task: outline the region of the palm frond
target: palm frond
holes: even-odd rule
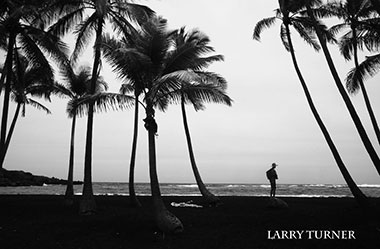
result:
[[[330,33],[331,32],[334,35],[336,35],[341,32],[342,32],[342,30],[348,27],[350,27],[345,23],[342,23],[334,25],[328,29]]]
[[[52,86],[51,93],[59,97],[65,97],[74,98],[73,92],[69,90],[71,89],[66,88],[66,86],[57,82]]]
[[[290,51],[290,46],[287,33],[286,27],[283,23],[280,27],[280,36],[282,43],[283,44],[285,49],[288,51]]]
[[[129,84],[122,84],[119,91],[121,94],[125,94],[134,92],[135,91],[135,87],[133,85]]]
[[[320,46],[318,42],[314,32],[306,28],[305,27],[302,22],[293,22],[293,26],[296,30],[297,32],[306,43],[311,46],[314,50],[319,51],[321,47]]]
[[[123,110],[131,107],[134,103],[134,97],[115,93],[97,93],[92,95],[86,95],[82,97],[70,100],[67,106],[67,112],[69,115],[69,117],[73,117],[74,115],[81,116],[88,114],[89,105],[94,105],[94,112],[106,112],[109,110]]]
[[[21,33],[20,37],[19,35],[19,40],[21,44],[24,54],[24,56],[28,59],[30,64],[33,65],[40,65],[43,67],[45,67],[45,71],[48,76],[48,77],[52,78],[54,74],[53,68],[51,66],[49,62],[35,42],[31,39],[31,37],[24,33]]]
[[[53,25],[49,27],[48,32],[59,37],[61,37],[68,33],[68,32],[74,28],[74,26],[82,20],[85,9],[84,7],[81,7],[65,15],[59,17],[58,21],[53,24]]]
[[[26,104],[30,105],[38,110],[41,110],[46,112],[46,114],[51,114],[51,112],[47,107],[40,103],[32,99],[28,98],[26,102]],[[23,111],[23,116],[25,116],[25,111]]]
[[[73,53],[72,52],[71,61],[76,62],[78,58],[78,57],[82,52],[84,48],[85,48],[89,41],[92,36],[92,34],[95,29],[97,18],[97,17],[95,13],[89,17],[79,24],[75,32],[76,36],[76,42]]]
[[[356,93],[360,88],[360,82],[364,82],[368,77],[372,77],[377,74],[377,73],[380,69],[380,54],[376,54],[378,55],[369,56],[357,67],[350,70],[346,78],[346,86],[347,90],[351,93]]]
[[[224,91],[227,90],[227,82],[225,78],[218,74],[213,72],[203,71],[195,71],[195,72],[200,78],[200,83],[204,84],[213,85]]]
[[[201,103],[216,103],[225,104],[231,107],[232,103],[232,99],[222,90],[216,86],[209,84],[188,84],[182,84],[182,89],[179,89],[170,93],[171,97],[170,98],[170,103],[179,103],[183,101],[187,104],[192,104],[197,111],[204,109],[204,105]]]
[[[155,13],[154,11],[148,7],[143,5],[132,3],[125,2],[121,4],[116,8],[120,11],[120,13],[128,17],[128,19],[140,25],[144,23],[156,14]]]
[[[267,28],[270,28],[275,23],[277,18],[275,17],[268,17],[270,18],[265,18],[259,21],[255,26],[253,34],[253,39],[260,41],[262,31]]]

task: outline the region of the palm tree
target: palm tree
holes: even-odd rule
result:
[[[105,57],[110,61],[115,71],[119,73],[122,77],[127,78],[143,91],[145,104],[141,103],[145,109],[146,117],[144,120],[146,129],[148,132],[149,156],[149,163],[150,181],[153,204],[153,210],[156,223],[159,229],[165,233],[176,233],[183,231],[183,226],[181,222],[175,215],[168,211],[162,199],[159,184],[156,166],[156,148],[155,141],[158,128],[155,118],[155,108],[165,109],[169,102],[168,97],[168,93],[175,88],[179,89],[178,75],[172,72],[167,74],[163,73],[166,67],[165,60],[169,57],[170,39],[171,34],[167,30],[166,20],[159,18],[153,18],[142,25],[141,30],[129,39],[124,39],[121,43],[110,38],[106,40],[103,49]]]
[[[192,70],[195,72],[190,76],[194,76],[186,82],[184,82],[179,90],[182,115],[185,133],[186,136],[190,161],[195,179],[199,189],[204,199],[204,203],[211,205],[215,205],[221,200],[208,190],[203,182],[197,166],[194,153],[189,129],[187,119],[185,104],[189,103],[193,105],[196,110],[204,109],[203,102],[215,101],[217,103],[222,103],[230,106],[232,101],[226,94],[227,83],[225,79],[214,73],[200,70],[215,61],[223,61],[223,55],[215,55],[206,57],[202,57],[203,54],[215,51],[209,44],[210,40],[206,35],[196,30],[185,33],[185,29],[182,28],[174,34],[175,48],[178,54],[179,55],[184,56],[185,55],[192,59],[190,64],[186,64],[180,65],[183,70]],[[205,91],[199,95],[201,90]]]
[[[125,94],[132,91],[134,92],[134,97],[135,101],[134,106],[135,107],[134,114],[134,123],[133,134],[131,154],[130,163],[129,170],[130,168],[129,175],[129,194],[130,202],[131,206],[136,207],[141,207],[141,204],[138,199],[136,193],[134,185],[135,181],[134,178],[135,166],[137,146],[138,132],[139,107],[140,103],[139,98],[142,93],[142,91],[137,84],[123,84],[120,90],[121,94]]]
[[[8,116],[12,77],[13,75],[12,71],[15,49],[19,50],[32,64],[38,64],[46,68],[45,72],[50,75],[47,77],[53,77],[53,71],[47,58],[45,57],[44,52],[48,53],[52,58],[59,62],[64,58],[67,50],[66,46],[55,36],[45,31],[44,30],[44,24],[35,14],[42,10],[41,2],[36,1],[11,1],[7,0],[2,3],[0,10],[1,14],[0,21],[0,31],[3,35],[1,42],[1,47],[6,46],[7,55],[4,65],[5,66],[1,79],[6,78],[4,90],[4,101],[2,113],[2,119],[0,137],[0,148],[1,154],[4,153],[7,130]],[[1,164],[0,168],[4,167]]]
[[[358,30],[359,26],[366,26],[370,25],[370,21],[365,20],[372,16],[373,9],[369,0],[348,0],[345,2],[330,2],[323,6],[321,6],[334,16],[344,20],[344,22],[333,26],[329,29],[338,32],[345,28],[349,27],[350,31],[344,35],[340,45],[342,53],[346,59],[351,59],[351,53],[353,56],[355,69],[359,66],[358,55]],[[366,106],[368,112],[379,144],[380,144],[380,130],[365,86],[362,80],[354,82],[351,81],[350,84],[346,84],[348,91],[352,93],[356,92],[361,88],[363,95]],[[349,46],[346,45],[349,39]]]
[[[314,3],[320,4],[320,1],[304,0],[298,4],[305,6],[307,14],[311,19],[314,28],[316,33],[323,52],[325,56],[328,65],[339,92],[348,110],[357,130],[362,141],[371,159],[379,175],[380,173],[380,160],[369,138],[359,117],[347,93],[344,88],[337,71],[331,55],[327,46],[325,37],[323,36],[321,28],[318,21],[312,8]]]
[[[84,96],[89,93],[91,74],[91,69],[88,67],[80,67],[77,74],[68,62],[66,66],[61,68],[61,73],[63,76],[64,84],[60,84],[56,83],[54,93],[68,97],[72,101],[76,100]],[[70,140],[70,146],[69,163],[68,172],[67,185],[65,193],[65,202],[68,206],[73,204],[74,191],[73,186],[74,165],[75,139],[75,131],[77,115],[75,111],[68,114],[72,117],[71,135]],[[100,76],[97,80],[97,88],[96,92],[107,91],[108,87],[107,83]],[[68,107],[69,110],[72,107]]]
[[[84,19],[76,28],[77,37],[74,51],[71,60],[75,62],[89,41],[95,31],[94,56],[90,89],[90,94],[95,94],[96,88],[96,83],[100,72],[101,56],[100,44],[102,43],[102,38],[105,22],[108,20],[118,32],[130,33],[134,28],[128,19],[134,22],[139,23],[145,20],[154,13],[146,6],[131,3],[126,0],[93,0],[89,1],[81,0],[67,0],[55,2],[53,10],[66,11],[65,16],[61,18],[56,24],[52,26],[50,30],[56,34],[63,34],[71,28],[77,21],[82,19],[83,13],[87,10],[92,12],[89,16]],[[92,187],[92,145],[93,123],[94,104],[90,103],[88,107],[88,112],[85,155],[84,178],[83,193],[80,205],[80,212],[84,214],[91,214],[95,212],[96,208]]]
[[[367,199],[355,183],[347,169],[327,129],[316,108],[306,83],[299,67],[293,45],[292,38],[290,31],[290,26],[293,26],[298,32],[302,38],[316,50],[321,49],[315,41],[315,37],[312,29],[310,29],[310,20],[300,16],[295,7],[290,1],[280,0],[279,2],[280,8],[276,10],[276,16],[264,19],[258,22],[255,27],[253,37],[254,39],[259,40],[263,29],[272,26],[275,22],[278,19],[282,21],[281,28],[281,38],[286,50],[290,52],[293,64],[307,100],[308,104],[317,123],[330,149],[339,169],[356,200],[363,206],[367,206]]]
[[[15,62],[15,66],[13,72],[11,91],[11,97],[17,104],[14,116],[10,126],[2,153],[0,156],[1,163],[3,164],[17,121],[21,111],[22,116],[25,116],[25,106],[28,105],[32,106],[40,110],[44,110],[48,114],[50,114],[49,109],[42,104],[30,97],[31,96],[43,97],[50,101],[50,93],[51,87],[55,80],[49,76],[52,76],[46,72],[47,69],[38,65],[30,63],[25,57],[21,56],[16,52],[14,56]]]

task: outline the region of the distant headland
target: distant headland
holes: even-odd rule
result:
[[[54,177],[50,177],[34,175],[32,174],[33,173],[16,170],[12,170],[0,169],[0,186],[42,186],[45,184],[58,185],[62,185],[67,184],[67,180],[59,179]],[[74,184],[82,184],[82,182],[78,181],[74,181]]]

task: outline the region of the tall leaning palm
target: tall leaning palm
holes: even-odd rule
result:
[[[325,9],[331,14],[336,17],[343,20],[343,23],[337,24],[329,29],[337,32],[341,31],[345,28],[349,28],[349,32],[344,35],[341,43],[340,44],[341,51],[346,59],[351,59],[351,55],[352,53],[355,68],[358,68],[359,64],[358,55],[358,34],[360,26],[369,26],[370,24],[368,19],[372,16],[373,10],[372,6],[369,0],[348,0],[344,2],[329,2],[321,7]],[[379,144],[380,144],[380,130],[365,86],[363,80],[359,79],[358,81],[348,81],[346,85],[349,92],[354,93],[361,89],[368,113]]]
[[[264,19],[258,22],[255,27],[253,37],[254,39],[259,40],[263,29],[270,27],[274,24],[276,20],[282,20],[281,29],[281,38],[286,50],[290,52],[294,68],[301,84],[309,106],[316,121],[330,149],[338,167],[345,180],[356,200],[363,206],[367,206],[367,198],[361,191],[356,184],[347,169],[329,133],[316,108],[306,83],[299,67],[293,45],[292,38],[290,31],[290,27],[293,26],[304,40],[308,43],[313,46],[314,49],[319,50],[320,48],[316,42],[314,33],[312,29],[310,29],[310,20],[300,17],[297,12],[297,7],[293,6],[290,1],[279,0],[280,8],[276,10],[276,16],[274,17]]]
[[[318,38],[321,47],[328,65],[334,81],[337,88],[348,110],[352,120],[367,151],[379,175],[380,175],[380,159],[373,146],[363,125],[347,93],[344,88],[327,45],[325,37],[324,37],[313,7],[316,1],[316,6],[320,5],[320,1],[308,0],[303,0],[298,3],[306,8],[307,15],[311,18],[311,20],[314,28]]]
[[[79,19],[83,16],[86,10],[91,12],[89,16],[85,18],[76,28],[77,37],[72,59],[75,63],[78,57],[88,43],[91,37],[95,32],[94,55],[90,88],[90,94],[95,94],[96,88],[96,83],[100,72],[101,56],[101,51],[100,47],[105,24],[108,19],[115,29],[119,32],[128,33],[135,29],[130,22],[140,23],[154,13],[148,7],[132,3],[126,0],[67,0],[56,2],[53,10],[58,10],[61,4],[66,12],[66,15],[60,18],[56,24],[52,26],[51,31],[58,34],[63,34]],[[84,180],[82,199],[80,205],[80,212],[84,214],[90,214],[95,212],[96,206],[93,196],[92,181],[92,150],[93,122],[94,104],[90,103],[88,107],[87,132],[86,137]]]
[[[184,82],[179,90],[180,99],[183,122],[187,142],[190,161],[194,176],[199,189],[203,197],[205,204],[214,205],[221,201],[217,197],[209,191],[203,182],[197,166],[196,162],[189,129],[185,105],[190,103],[194,106],[195,110],[200,110],[204,108],[203,102],[215,101],[217,103],[222,103],[230,106],[232,101],[225,92],[227,85],[226,79],[214,73],[202,70],[212,63],[223,60],[223,55],[204,56],[208,53],[215,51],[209,44],[210,40],[206,35],[199,31],[195,30],[186,33],[184,28],[182,28],[173,35],[175,50],[178,56],[186,56],[189,58],[190,64],[173,65],[178,69],[182,68],[184,70],[192,70],[191,78]]]

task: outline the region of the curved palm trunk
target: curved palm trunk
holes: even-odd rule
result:
[[[162,199],[159,184],[157,173],[156,164],[156,159],[155,136],[157,132],[157,123],[155,122],[153,105],[148,103],[147,102],[146,117],[144,120],[145,124],[145,128],[147,129],[148,133],[149,159],[149,165],[150,179],[151,191],[153,202],[153,208],[154,216],[156,224],[161,231],[165,234],[166,233],[172,234],[173,233],[179,233],[183,231],[183,226],[181,222],[175,215],[168,211]]]
[[[96,210],[96,205],[93,194],[92,183],[92,145],[93,127],[94,107],[94,103],[90,103],[89,105],[87,126],[86,143],[85,157],[84,176],[84,181],[82,198],[80,204],[80,213],[87,214],[93,214]],[[94,94],[96,89],[96,83],[98,75],[98,70],[100,62],[101,51],[100,50],[101,39],[102,35],[103,21],[102,19],[98,19],[96,38],[94,47],[95,49],[94,63],[93,67],[91,83],[91,94]]]
[[[290,49],[290,51],[294,67],[303,89],[308,103],[314,117],[319,126],[330,149],[340,171],[350,190],[358,204],[364,207],[368,207],[368,200],[366,196],[362,192],[353,179],[350,174],[341,158],[339,153],[332,139],[317,110],[313,102],[312,98],[305,81],[298,66],[294,50],[288,25],[285,25]]]
[[[134,125],[134,129],[132,145],[132,149],[130,162],[129,183],[129,193],[131,205],[135,207],[139,207],[142,205],[141,204],[137,198],[135,191],[134,184],[134,173],[135,169],[136,151],[137,147],[138,129],[139,105],[138,96],[135,95],[135,108]]]
[[[366,107],[370,117],[371,122],[373,127],[379,144],[380,144],[380,132],[376,117],[373,111],[369,97],[364,84],[362,80],[359,80],[360,88],[361,88]],[[355,68],[358,68],[359,66],[357,48],[356,37],[357,37],[355,28],[352,29],[354,40],[354,58]]]
[[[12,77],[12,73],[7,73],[5,85],[4,100],[2,114],[2,119],[0,137],[0,155],[5,155],[5,154],[6,146],[5,148],[7,126],[9,107],[10,94]],[[11,33],[9,38],[6,62],[7,68],[7,72],[12,72],[13,50],[13,49],[15,42],[15,34]],[[3,167],[3,159],[0,166],[0,169],[4,168]]]
[[[343,86],[336,69],[332,59],[331,55],[328,50],[326,42],[322,35],[316,22],[315,17],[309,5],[307,5],[307,12],[310,18],[312,18],[314,28],[316,31],[318,39],[320,43],[330,70],[339,92],[342,97],[347,108],[353,121],[362,141],[372,161],[379,175],[380,173],[380,160],[369,138],[353,105],[348,95]]]
[[[184,99],[182,97],[181,106],[182,114],[185,133],[187,141],[189,155],[192,168],[198,187],[206,203],[213,205],[219,203],[220,199],[209,191],[206,187],[202,180],[198,169],[196,163],[194,153],[193,151],[191,138],[187,120],[187,117],[185,107]]]
[[[13,119],[8,133],[7,136],[4,147],[4,150],[1,155],[1,163],[2,165],[5,160],[6,154],[9,147],[10,142],[16,125],[17,119],[18,121],[19,114],[21,107],[21,103],[18,103],[17,105]]]
[[[72,121],[70,144],[70,145],[69,166],[68,171],[67,185],[65,195],[65,201],[66,205],[72,205],[73,203],[74,194],[73,183],[74,161],[74,149],[75,135],[76,119],[76,115],[74,115]]]

